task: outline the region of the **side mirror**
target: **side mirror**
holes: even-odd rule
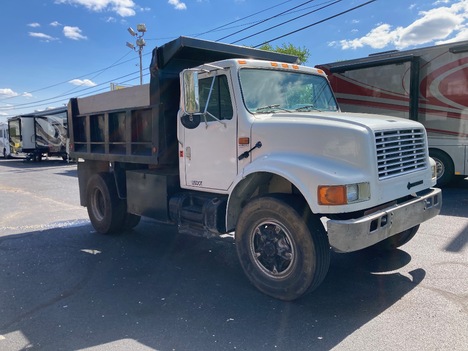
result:
[[[181,118],[181,122],[184,127],[188,129],[194,129],[198,127],[201,122],[201,115],[199,114],[184,114]]]
[[[198,72],[191,70],[185,70],[183,73],[183,80],[184,102],[184,110],[185,114],[192,115],[200,112],[199,92],[198,79]]]

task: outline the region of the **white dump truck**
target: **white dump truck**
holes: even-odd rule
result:
[[[150,84],[69,100],[70,156],[77,159],[81,206],[86,206],[92,224],[98,233],[115,233],[135,227],[143,215],[176,226],[180,232],[211,238],[234,237],[240,262],[248,278],[261,291],[278,299],[293,300],[318,287],[328,272],[331,250],[346,253],[374,246],[384,249],[393,249],[409,241],[416,233],[420,224],[438,214],[442,204],[441,191],[433,187],[436,181],[436,168],[428,153],[426,131],[419,122],[387,116],[341,113],[324,71],[298,65],[294,56],[184,37],[181,37],[153,50]]]

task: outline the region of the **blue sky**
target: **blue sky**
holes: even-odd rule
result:
[[[268,41],[274,46],[290,43],[310,50],[310,56],[306,64],[312,66],[318,64],[366,56],[371,53],[397,49],[402,50],[448,42],[468,39],[468,0],[376,0],[367,4],[368,0],[282,0],[274,1],[246,0],[3,0],[0,13],[0,27],[2,35],[0,57],[0,121],[16,115],[65,105],[70,97],[89,95],[109,90],[110,84],[139,85],[139,61],[137,53],[126,46],[127,41],[135,45],[136,38],[129,34],[127,27],[136,28],[137,24],[144,23],[148,29],[143,38],[147,41],[143,51],[143,82],[147,83],[151,49],[182,35],[241,45],[255,46]],[[329,18],[360,5],[364,6],[335,17]]]

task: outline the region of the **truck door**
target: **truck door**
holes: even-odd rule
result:
[[[207,74],[200,74],[199,85],[200,107],[203,112],[208,101],[207,114],[201,117],[201,122],[195,129],[188,129],[181,126],[183,140],[180,151],[181,165],[185,171],[185,187],[219,190],[227,190],[232,183],[234,178],[237,174],[236,140],[237,132],[237,115],[233,103],[230,80],[226,74],[219,74],[215,76]]]

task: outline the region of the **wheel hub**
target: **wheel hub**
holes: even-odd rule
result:
[[[280,278],[286,276],[292,268],[293,261],[295,257],[294,249],[292,243],[291,235],[288,230],[281,225],[281,224],[274,221],[268,221],[260,224],[255,230],[252,240],[251,248],[253,252],[253,256],[258,267],[273,278]]]

